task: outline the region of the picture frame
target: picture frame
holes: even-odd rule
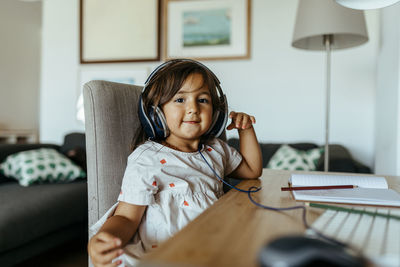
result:
[[[242,59],[246,59],[250,58],[251,36],[251,0],[165,0],[163,11],[164,24],[163,31],[163,40],[164,46],[163,55],[165,59],[182,58],[190,58],[198,60]]]
[[[80,64],[95,63],[143,62],[150,61],[160,61],[160,24],[161,0],[148,0],[144,1],[140,0],[115,0],[111,1],[105,0],[80,0]]]

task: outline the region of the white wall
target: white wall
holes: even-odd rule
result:
[[[257,120],[256,129],[260,142],[299,142],[308,141],[323,145],[324,141],[324,130],[325,54],[321,52],[312,52],[291,48],[291,41],[296,13],[297,1],[252,0],[252,55],[250,60],[204,61],[219,77],[232,109],[247,112],[255,115]],[[113,64],[105,64],[86,66],[79,66],[78,0],[43,0],[43,58],[41,96],[40,131],[42,141],[61,142],[64,134],[74,130],[83,130],[83,126],[75,120],[75,103],[78,97],[79,71],[83,69],[131,69],[147,67],[153,68],[159,63]],[[365,45],[355,48],[332,52],[331,136],[331,143],[339,143],[347,147],[355,158],[372,167],[374,158],[375,71],[379,33],[379,11],[366,11],[366,18],[370,41]]]
[[[74,131],[83,131],[83,126],[78,124],[78,122],[75,118],[75,104],[78,97],[77,92],[78,83],[77,79],[79,63],[79,14],[79,0],[43,0],[43,35],[40,101],[40,138],[42,142],[49,142],[62,143],[65,134]]]
[[[41,3],[26,3],[14,0],[1,0],[0,3],[0,103],[0,129],[31,129],[36,131],[39,128],[38,123],[39,119],[38,112],[39,101],[38,97],[39,91],[39,87],[41,32]]]
[[[397,4],[390,8],[386,8],[382,10],[381,22],[382,26],[381,37],[381,47],[379,52],[377,93],[376,100],[377,105],[376,116],[376,155],[375,168],[376,172],[389,175],[400,175],[400,120],[399,122],[400,114],[400,40],[400,4]]]

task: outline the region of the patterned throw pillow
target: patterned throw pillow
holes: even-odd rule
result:
[[[298,150],[287,145],[282,145],[275,153],[272,157],[268,163],[267,168],[283,170],[288,170],[293,171],[297,170],[312,171],[316,170],[317,164],[320,157],[323,151],[323,148],[316,148],[305,151],[301,150]]]
[[[53,149],[41,148],[42,149],[29,150],[16,153],[8,156],[4,162],[0,166],[0,170],[6,177],[17,179],[20,185],[24,186],[28,186],[34,183],[39,183],[50,182],[54,183],[61,182],[67,182],[72,181],[80,177],[85,177],[86,173],[78,166],[65,156]]]

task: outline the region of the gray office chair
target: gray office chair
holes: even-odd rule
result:
[[[92,81],[85,84],[83,90],[85,116],[87,161],[88,191],[89,226],[93,225],[117,200],[119,194],[123,176],[127,162],[127,158],[130,153],[130,145],[132,140],[138,133],[141,126],[137,113],[137,107],[139,98],[142,88],[138,86],[102,81]]]

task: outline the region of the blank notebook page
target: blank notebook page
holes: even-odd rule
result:
[[[367,188],[378,188],[387,189],[388,185],[384,177],[368,176],[357,176],[335,175],[322,175],[306,174],[308,175],[300,174],[292,174],[291,179],[292,186],[316,186],[339,185],[356,185],[360,187]]]

